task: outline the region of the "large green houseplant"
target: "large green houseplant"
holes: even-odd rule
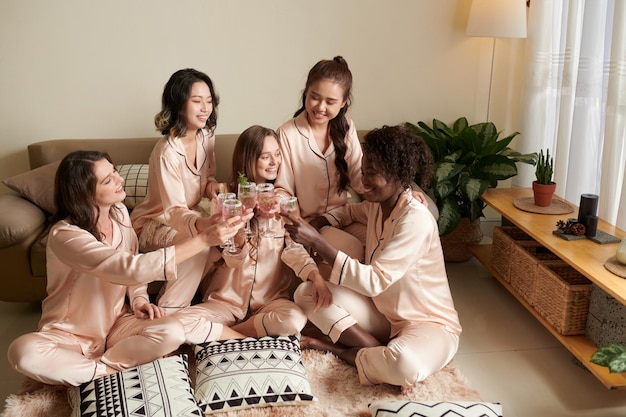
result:
[[[422,137],[432,152],[435,164],[435,174],[432,181],[431,187],[439,212],[438,224],[441,237],[455,230],[462,218],[468,218],[471,223],[483,216],[484,203],[480,197],[489,188],[497,187],[498,181],[508,179],[518,174],[516,163],[520,162],[535,165],[537,158],[537,153],[521,154],[508,147],[519,131],[499,139],[500,134],[492,122],[486,122],[470,125],[465,117],[461,117],[449,126],[440,120],[434,119],[431,126],[422,121],[415,124],[407,123],[415,132]]]

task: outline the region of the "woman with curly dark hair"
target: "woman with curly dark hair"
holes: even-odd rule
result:
[[[329,271],[321,271],[324,278],[305,282],[297,288],[294,299],[319,331],[315,337],[302,336],[302,347],[332,352],[357,368],[361,384],[385,383],[400,386],[406,392],[414,385],[445,366],[457,352],[461,328],[449,288],[436,221],[427,208],[413,197],[409,186],[417,174],[425,183],[432,176],[433,158],[424,142],[404,126],[384,127],[367,133],[363,146],[362,170],[365,201],[340,207],[329,212],[336,226],[345,226],[357,221],[367,225],[365,259],[362,263],[333,246],[313,227],[302,219],[288,216],[292,223],[285,226],[293,240],[318,253],[329,266]]]

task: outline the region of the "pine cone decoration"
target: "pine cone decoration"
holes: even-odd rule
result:
[[[568,234],[578,236],[584,235],[586,230],[585,231],[585,227],[582,223],[574,222],[566,222],[562,220],[558,220],[556,225],[559,231],[564,234]]]

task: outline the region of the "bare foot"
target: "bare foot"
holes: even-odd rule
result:
[[[322,351],[330,351],[330,347],[333,345],[330,339],[324,340],[313,337],[302,335],[300,341],[301,349],[310,349]]]
[[[414,385],[407,385],[405,386],[401,386],[401,391],[403,395],[408,395],[412,393],[413,393],[413,391]]]

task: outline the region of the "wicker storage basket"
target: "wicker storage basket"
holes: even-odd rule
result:
[[[492,257],[491,259],[493,268],[499,273],[506,282],[510,282],[510,274],[511,254],[513,245],[518,241],[531,242],[535,242],[533,238],[515,226],[496,226],[493,231]]]
[[[534,307],[537,312],[548,321],[557,332],[563,335],[577,335],[585,333],[592,283],[584,276],[563,261],[548,261],[539,263],[536,274],[534,298]]]
[[[510,284],[531,306],[534,305],[534,298],[536,274],[539,262],[542,261],[557,261],[561,259],[556,255],[538,243],[534,242],[521,241],[515,243],[512,247],[511,254],[510,277]]]

